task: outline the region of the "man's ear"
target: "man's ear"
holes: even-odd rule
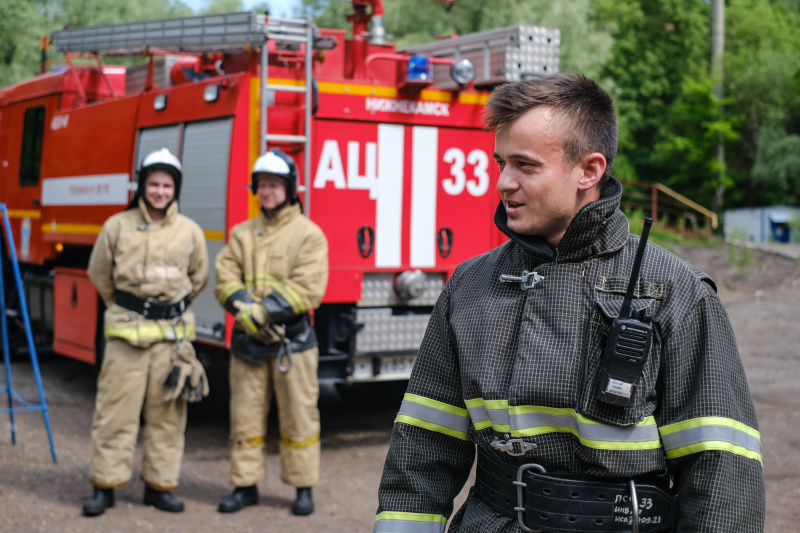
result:
[[[584,157],[579,165],[582,170],[582,174],[578,183],[578,189],[586,191],[598,184],[604,173],[607,166],[606,158],[598,152],[594,152]]]

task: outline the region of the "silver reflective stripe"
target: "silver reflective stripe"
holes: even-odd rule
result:
[[[629,442],[659,441],[659,433],[656,424],[649,425],[625,427],[617,427],[599,423],[595,424],[580,421],[570,414],[533,413],[515,414],[511,416],[511,429],[516,433],[527,429],[551,426],[562,428],[569,427],[575,429],[581,438],[596,441]]]
[[[488,420],[490,420],[493,425],[510,425],[510,417],[507,409],[488,409],[483,405],[468,408],[472,421],[476,424]]]
[[[373,533],[444,533],[446,524],[440,522],[409,520],[387,519],[382,519],[374,523]]]
[[[470,422],[470,418],[465,416],[461,416],[423,404],[407,400],[403,400],[398,415],[405,415],[451,429],[460,432],[465,433],[469,430]]]
[[[666,451],[674,450],[682,447],[704,442],[715,441],[719,441],[728,443],[745,448],[754,452],[761,453],[761,444],[758,438],[736,428],[724,425],[703,425],[695,427],[687,428],[660,437]]]

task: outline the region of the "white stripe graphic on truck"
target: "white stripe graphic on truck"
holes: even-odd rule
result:
[[[411,208],[410,263],[412,267],[432,267],[436,266],[435,250],[437,191],[438,182],[437,175],[438,129],[434,127],[425,127],[417,126],[412,129],[413,137],[412,141],[413,145]]]
[[[399,125],[381,124],[378,127],[378,193],[376,203],[375,256],[376,267],[399,267],[401,263],[403,184],[404,142],[404,127]]]

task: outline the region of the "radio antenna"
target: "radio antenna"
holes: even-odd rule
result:
[[[638,281],[642,261],[651,226],[653,221],[651,218],[645,218],[644,225],[631,274],[627,289],[619,315],[620,318],[631,318],[630,313],[635,287]]]

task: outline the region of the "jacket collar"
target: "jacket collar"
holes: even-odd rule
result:
[[[280,210],[277,221],[273,224],[271,223],[262,209],[259,214],[259,218],[263,225],[269,227],[273,226],[278,227],[285,225],[296,216],[301,214],[300,203],[294,203],[286,206]]]
[[[167,207],[165,215],[161,225],[168,225],[177,217],[178,209],[178,205],[177,201],[172,201],[168,207]],[[138,200],[138,208],[147,225],[154,225],[153,220],[147,208],[143,197],[140,196]]]
[[[544,239],[538,236],[520,235],[509,229],[507,225],[507,216],[501,200],[496,210],[494,220],[497,228],[527,253],[545,261],[560,261],[580,260],[593,255],[600,255],[619,250],[626,242],[629,233],[627,217],[618,209],[623,188],[619,181],[611,177],[603,190],[601,198],[582,207],[572,220],[556,249],[551,248]]]

